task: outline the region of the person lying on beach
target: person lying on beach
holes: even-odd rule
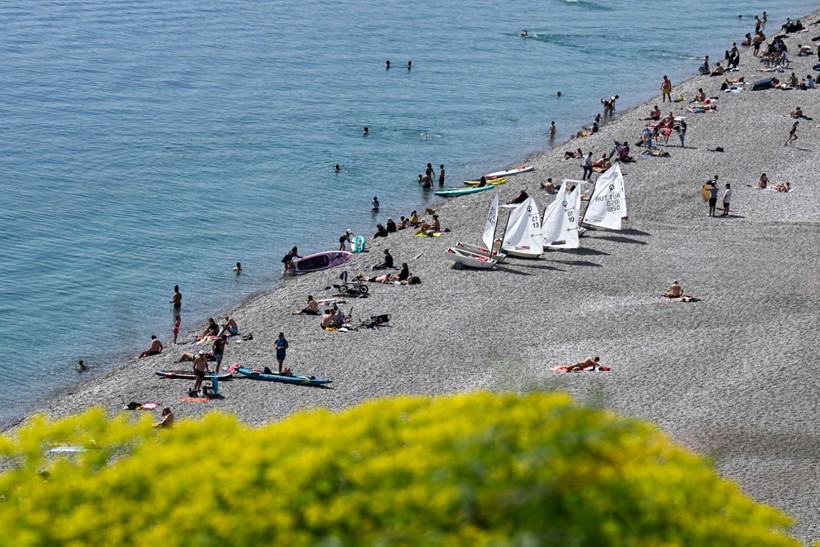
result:
[[[683,294],[682,287],[676,279],[666,290],[666,291],[662,293],[662,297],[667,298],[680,298]]]
[[[608,158],[604,152],[599,160],[596,161],[591,164],[594,170],[600,171],[602,172],[611,167],[611,163]]]
[[[664,157],[669,157],[671,156],[668,151],[653,149],[646,149],[642,154],[643,156]]]
[[[295,315],[303,314],[310,315],[319,315],[319,307],[318,303],[314,299],[312,295],[308,295],[307,299],[307,303],[305,307],[300,310],[292,313]]]
[[[582,152],[581,148],[579,148],[574,151],[566,151],[564,154],[564,160],[568,159],[583,158],[584,156],[583,152]]]
[[[798,47],[797,55],[800,56],[806,56],[813,55],[813,48],[799,44],[798,43],[797,49]]]
[[[162,352],[164,348],[162,344],[155,335],[151,335],[151,342],[149,348],[139,354],[138,358],[143,358],[149,356],[156,355]]]
[[[594,371],[599,366],[600,358],[597,356],[591,356],[582,361],[574,364],[567,367],[567,372],[580,371],[589,369]]]
[[[652,110],[651,108],[649,115],[645,120],[652,120],[656,121],[660,120],[661,114],[661,110],[656,104]]]
[[[363,281],[382,283],[386,284],[396,282],[403,283],[401,282],[407,283],[411,275],[407,263],[402,263],[402,268],[398,274],[385,274],[374,277],[363,277]]]
[[[756,186],[756,188],[761,189],[766,189],[769,182],[769,179],[765,173],[763,173],[758,180]]]
[[[789,181],[785,183],[775,185],[772,189],[775,191],[785,193],[789,192],[791,190]]]
[[[793,119],[801,119],[812,120],[812,118],[810,117],[805,116],[801,108],[798,106],[791,112],[789,116]]]
[[[528,199],[529,197],[525,190],[522,190],[516,194],[511,200],[506,203],[508,204],[518,204],[522,203]]]
[[[169,407],[166,407],[161,411],[160,420],[153,425],[154,428],[169,428],[173,426],[174,422],[174,415]]]
[[[217,336],[219,332],[219,327],[216,323],[213,318],[209,318],[208,324],[203,332],[202,337],[203,338],[210,336]]]

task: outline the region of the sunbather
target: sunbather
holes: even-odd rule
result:
[[[568,372],[579,371],[590,369],[594,371],[599,366],[600,358],[597,356],[591,356],[582,361],[569,366],[567,369]]]
[[[292,313],[295,314],[319,315],[319,308],[318,303],[314,299],[312,295],[308,295],[307,300],[306,306],[302,309]]]
[[[157,355],[163,351],[163,346],[161,342],[157,338],[154,334],[151,337],[151,342],[149,348],[139,354],[138,358],[143,358],[148,356]]]
[[[769,179],[765,173],[763,173],[757,182],[756,187],[759,189],[766,189],[769,182]]]
[[[776,185],[773,188],[774,191],[781,192],[785,193],[790,191],[791,190],[789,181],[785,183]]]
[[[662,293],[662,297],[667,298],[677,298],[681,297],[683,293],[682,288],[678,281],[676,279],[666,290],[666,291]]]

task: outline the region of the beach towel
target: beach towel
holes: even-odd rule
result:
[[[122,410],[153,410],[160,406],[159,402],[148,402],[140,403],[131,401]]]
[[[584,372],[607,371],[611,371],[610,367],[603,366],[599,366],[596,371],[590,368],[582,370],[575,370],[571,372]],[[550,370],[557,372],[570,372],[571,365],[563,365],[559,366],[553,367]]]
[[[180,397],[177,401],[183,402],[202,403],[206,403],[210,402],[210,398],[206,397]]]

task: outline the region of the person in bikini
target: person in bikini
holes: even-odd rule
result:
[[[596,370],[596,368],[600,366],[600,358],[597,356],[590,356],[584,360],[569,366],[567,369],[567,372],[581,371],[588,370]]]

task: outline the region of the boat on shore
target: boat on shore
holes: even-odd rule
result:
[[[502,242],[501,249],[510,256],[535,259],[543,253],[543,239],[541,233],[541,219],[536,202],[532,197],[528,197],[525,201],[520,204],[511,212]]]
[[[327,251],[316,253],[300,258],[293,260],[294,269],[293,273],[297,275],[320,271],[332,268],[343,264],[352,258],[353,254],[346,251]]]
[[[472,186],[448,188],[434,191],[434,194],[443,197],[453,197],[457,196],[477,193],[490,190],[496,187],[489,184],[485,186]]]

